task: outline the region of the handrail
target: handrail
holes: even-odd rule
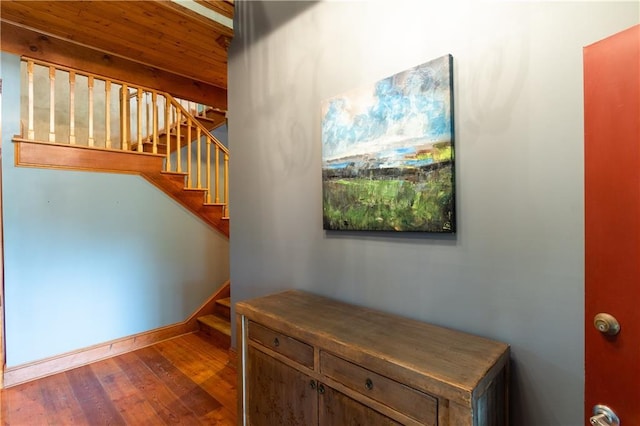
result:
[[[21,57],[27,66],[28,104],[26,118],[28,122],[26,140],[35,140],[39,133],[49,133],[44,142],[75,145],[79,144],[101,149],[158,153],[164,148],[165,163],[164,168],[165,172],[183,173],[183,148],[187,147],[185,188],[205,190],[205,202],[223,205],[223,216],[228,216],[228,171],[229,151],[201,122],[212,109],[203,105],[176,98],[165,92],[92,73],[27,57]],[[34,87],[47,77],[34,80],[34,64],[48,69],[48,95],[35,96]],[[113,140],[112,109],[119,109],[117,132],[121,143]],[[56,81],[56,71],[68,72],[68,87]],[[78,76],[86,77],[86,93],[79,94]],[[48,129],[44,130],[44,118],[41,111],[47,109],[44,103],[48,103]],[[68,123],[61,123],[60,111],[68,109]],[[119,100],[113,103],[111,94],[115,89],[120,93]],[[96,81],[104,82],[104,92],[96,88]],[[195,148],[197,160],[194,168],[191,152]],[[65,101],[56,99],[61,93],[69,98]],[[86,138],[80,137],[81,129],[86,133]],[[41,115],[38,120],[34,109]],[[36,131],[36,119],[38,124],[40,131]],[[65,130],[57,134],[61,127]],[[35,102],[40,101],[36,109]]]
[[[200,122],[196,121],[196,125],[201,128],[201,131],[208,133],[212,136],[210,137],[220,146],[220,150],[226,154],[230,154],[228,150],[215,136],[211,134],[209,130],[203,125]],[[174,98],[169,94],[165,94],[165,96],[168,96],[174,106],[178,107],[181,111],[183,115],[187,116],[191,114],[186,110],[182,104],[181,104]]]

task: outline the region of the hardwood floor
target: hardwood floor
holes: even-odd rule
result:
[[[122,355],[1,391],[1,424],[13,426],[66,425],[157,425],[172,424],[195,425],[235,425],[237,416],[236,397],[236,371],[228,365],[228,350],[215,345],[205,334],[196,333],[182,336]]]

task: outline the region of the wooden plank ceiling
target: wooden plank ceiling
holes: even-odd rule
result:
[[[153,0],[135,1],[31,1],[1,0],[0,7],[2,50],[85,70],[98,74],[170,92],[177,96],[226,109],[227,69],[227,50],[234,30],[172,1]],[[233,0],[197,0],[198,4],[229,18],[233,18]]]

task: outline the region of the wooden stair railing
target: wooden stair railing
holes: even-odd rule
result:
[[[52,144],[77,148],[87,148],[98,152],[113,151],[162,157],[162,166],[155,172],[148,171],[148,165],[141,166],[142,170],[130,170],[135,161],[127,160],[128,168],[115,165],[102,164],[97,169],[140,174],[228,236],[228,179],[229,151],[210,131],[226,122],[225,113],[206,106],[175,98],[168,93],[29,58],[23,58],[25,77],[22,89],[27,91],[27,106],[22,110],[26,127],[14,141],[20,143]],[[48,167],[47,158],[32,158],[33,147],[17,155],[19,165]],[[74,160],[48,166],[81,169],[92,169]],[[86,153],[80,154],[75,150],[78,159],[88,157]],[[101,164],[95,158],[90,164]]]

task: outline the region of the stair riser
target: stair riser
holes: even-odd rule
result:
[[[177,185],[181,188],[184,188],[186,184],[186,177],[183,175],[169,175],[168,177]]]
[[[203,204],[205,200],[205,195],[204,191],[188,191],[184,190],[183,193],[182,197],[184,198],[187,203],[191,203],[198,206],[203,205]]]
[[[229,307],[223,305],[217,304],[216,303],[215,310],[215,314],[228,320],[230,320],[231,316],[231,311]]]
[[[216,329],[209,327],[205,324],[199,323],[200,331],[210,337],[213,342],[217,345],[224,348],[229,348],[231,345],[231,338],[227,335]]]

